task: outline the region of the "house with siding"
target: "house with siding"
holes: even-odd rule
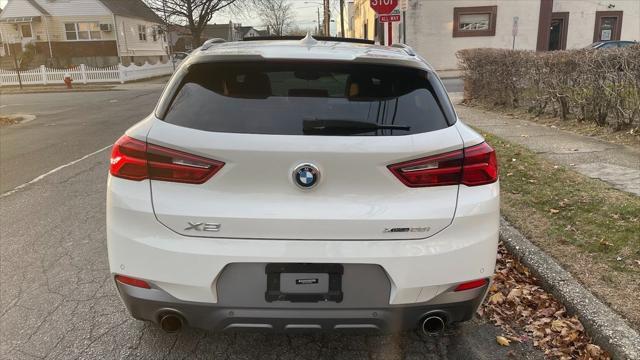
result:
[[[3,40],[4,55],[19,53],[29,48],[49,63],[56,66],[65,66],[82,63],[94,66],[103,66],[116,64],[122,62],[122,64],[167,61],[167,46],[162,19],[140,0],[9,0],[0,16],[0,36]]]
[[[229,23],[219,24],[207,24],[204,28],[201,37],[203,42],[208,39],[219,38],[229,41],[239,41],[245,38],[260,36],[260,32],[251,26],[243,26],[239,23],[233,23],[231,20]]]
[[[392,43],[406,43],[426,59],[440,72],[456,74],[457,65],[456,52],[461,49],[486,47],[543,51],[582,48],[593,42],[604,40],[625,40],[640,41],[640,0],[428,0],[402,0],[401,21],[393,24],[391,30]],[[347,0],[353,10],[347,12],[348,36],[376,40],[380,43],[389,43],[389,29],[387,24],[380,23],[369,4],[370,0]]]

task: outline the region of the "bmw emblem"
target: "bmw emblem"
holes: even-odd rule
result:
[[[303,189],[310,189],[317,185],[320,179],[320,173],[317,167],[311,164],[306,163],[297,166],[293,172],[293,179],[295,184],[299,187]]]

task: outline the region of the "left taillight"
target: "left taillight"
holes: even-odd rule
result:
[[[197,184],[204,183],[224,166],[223,162],[202,157],[152,144],[148,144],[142,141],[123,135],[113,146],[110,162],[110,172],[113,176],[130,180],[139,181],[146,179],[174,182]]]

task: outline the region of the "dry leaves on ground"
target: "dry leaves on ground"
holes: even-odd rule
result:
[[[19,122],[19,118],[3,116],[0,116],[0,127],[2,126],[6,126],[14,124]]]
[[[502,243],[499,248],[495,277],[486,301],[479,310],[479,314],[501,328],[505,333],[496,340],[500,345],[507,346],[512,341],[522,342],[532,339],[534,346],[543,350],[546,356],[561,359],[610,359],[606,352],[596,345],[592,344],[590,339],[586,334],[582,325],[576,316],[567,316],[565,307],[551,295],[538,286],[535,279],[530,273],[528,269],[507,252]]]

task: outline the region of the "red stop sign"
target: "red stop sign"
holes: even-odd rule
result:
[[[398,5],[398,0],[370,0],[370,5],[373,10],[378,14],[388,14],[392,12]]]

